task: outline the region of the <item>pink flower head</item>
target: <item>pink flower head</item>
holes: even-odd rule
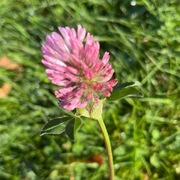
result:
[[[42,62],[47,68],[46,72],[49,79],[53,84],[60,86],[60,89],[54,92],[56,96],[60,101],[59,105],[68,110],[72,110],[76,108],[83,108],[87,106],[92,107],[94,103],[98,103],[99,99],[103,98],[108,97],[117,83],[116,79],[111,79],[114,72],[111,66],[108,62],[110,56],[108,52],[105,52],[102,58],[103,59],[99,59],[99,49],[100,47],[99,42],[95,41],[90,33],[86,33],[86,29],[79,25],[77,27],[77,32],[74,28],[64,27],[66,28],[60,27],[59,28],[60,33],[52,32],[52,34],[46,37],[46,42],[42,46],[43,59]]]

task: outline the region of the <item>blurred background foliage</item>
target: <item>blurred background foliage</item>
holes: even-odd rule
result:
[[[53,31],[57,31],[58,26],[76,27],[78,23],[82,25],[101,43],[101,53],[108,50],[111,55],[110,61],[115,69],[116,75],[120,83],[128,82],[137,80],[141,82],[141,88],[144,93],[144,99],[128,99],[116,102],[114,104],[106,103],[104,109],[104,117],[111,139],[115,164],[116,178],[124,180],[147,180],[152,179],[167,180],[180,179],[180,129],[179,125],[180,115],[180,10],[180,0],[166,0],[162,1],[152,0],[74,0],[0,0],[0,7],[0,93],[0,170],[0,179],[17,180],[21,179],[32,180],[40,179],[59,180],[74,180],[88,179],[99,180],[108,178],[108,168],[106,164],[107,159],[103,140],[96,122],[86,120],[76,136],[76,141],[71,143],[65,135],[57,136],[46,136],[40,137],[40,131],[45,122],[54,117],[63,115],[52,92],[57,88],[49,82],[45,74],[45,69],[40,62],[42,57],[40,49],[46,35]]]

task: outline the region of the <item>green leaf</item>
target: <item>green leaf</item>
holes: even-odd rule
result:
[[[135,86],[138,86],[139,84],[139,82],[132,83],[132,82],[130,83],[120,84],[116,86],[111,94],[111,96],[106,99],[109,101],[113,101],[129,97],[135,97],[139,98],[144,96],[143,95],[141,91],[135,88]]]
[[[75,134],[78,130],[82,124],[82,122],[80,118],[78,117],[76,117],[76,118],[70,121],[67,125],[65,129],[65,131],[68,136],[71,140],[74,140]]]
[[[61,117],[55,118],[46,123],[44,127],[42,128],[41,132],[41,136],[46,134],[50,134],[57,135],[61,134],[65,131],[66,125],[74,118],[70,116],[65,116],[67,117]]]
[[[152,153],[154,154],[150,157],[150,162],[154,167],[159,168],[160,166],[160,162],[157,154],[156,153]]]
[[[76,133],[78,131],[82,124],[82,122],[81,118],[77,117],[76,117],[74,125],[74,132]]]
[[[75,120],[71,120],[66,126],[65,131],[68,136],[71,140],[74,140],[74,126]]]

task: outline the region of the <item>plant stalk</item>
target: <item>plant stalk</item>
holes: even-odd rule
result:
[[[109,137],[106,127],[102,118],[98,120],[99,124],[100,127],[103,135],[106,147],[107,154],[108,158],[108,164],[110,172],[109,179],[110,180],[114,180],[114,168],[113,159],[111,146]]]

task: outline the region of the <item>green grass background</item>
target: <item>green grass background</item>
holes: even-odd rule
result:
[[[41,63],[42,56],[40,49],[46,35],[53,31],[57,31],[58,26],[76,27],[78,23],[82,25],[101,43],[101,55],[105,51],[109,51],[111,55],[110,61],[115,69],[116,75],[120,83],[139,81],[144,95],[143,99],[127,99],[113,103],[106,103],[104,109],[104,118],[110,137],[112,145],[116,178],[118,180],[147,180],[151,179],[168,180],[175,180],[180,179],[180,129],[179,125],[180,115],[180,10],[180,0],[76,0],[0,0],[0,56],[6,55],[15,62],[20,64],[23,69],[19,72],[0,68],[0,85],[6,82],[11,83],[13,87],[8,97],[0,100],[0,179],[47,180],[95,180],[108,179],[108,168],[106,164],[107,160],[103,139],[97,123],[93,121],[85,121],[82,127],[77,134],[75,143],[70,141],[65,135],[40,137],[40,131],[45,122],[54,117],[61,116],[61,111],[54,96],[53,91],[57,88],[49,82],[45,74],[45,69]],[[95,153],[103,158],[104,162],[100,167],[97,163],[90,162]]]

